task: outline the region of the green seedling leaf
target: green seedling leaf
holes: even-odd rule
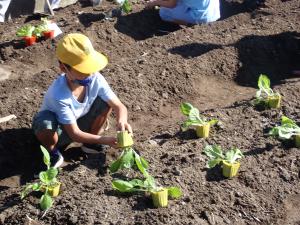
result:
[[[181,192],[180,188],[176,187],[169,187],[168,190],[168,196],[170,196],[172,198],[177,199],[175,198],[180,198],[182,196],[182,192]]]
[[[206,166],[208,167],[206,168],[213,168],[221,162],[223,160],[220,158],[216,158],[218,159],[213,159],[209,160]]]
[[[40,206],[42,210],[46,210],[50,208],[53,204],[53,200],[47,193],[43,195],[42,196],[40,200]]]
[[[224,158],[223,152],[220,146],[216,145],[207,145],[204,149],[204,153],[211,159],[219,159],[223,160]]]
[[[28,184],[30,185],[27,185],[23,191],[21,193],[21,199],[25,198],[32,190],[33,184]]]
[[[121,164],[120,168],[122,169],[125,168],[129,169],[133,166],[134,162],[134,154],[132,148],[128,148],[123,151],[125,151],[124,154],[121,159]]]
[[[269,135],[277,137],[280,139],[286,140],[290,139],[294,136],[300,133],[300,128],[296,123],[296,122],[289,118],[285,116],[282,116],[281,121],[281,125],[273,128],[269,131]]]
[[[58,170],[55,168],[50,168],[46,171],[44,171],[40,172],[39,177],[42,183],[47,184],[45,185],[50,185],[52,183],[56,182],[56,177],[58,173]]]
[[[135,162],[140,172],[146,177],[148,176],[148,171],[147,173],[146,167],[145,169],[139,155],[135,152],[134,151]]]
[[[145,169],[148,169],[149,168],[149,164],[144,158],[140,156],[140,159],[142,164]]]
[[[217,119],[213,119],[208,122],[211,126],[212,126],[218,123],[218,120]]]
[[[114,173],[118,171],[121,165],[121,158],[120,158],[116,160],[110,165],[109,169],[111,173]]]
[[[122,180],[118,179],[117,179],[113,181],[112,182],[112,187],[116,190],[120,191],[121,192],[132,192],[134,189],[134,185],[127,181]]]
[[[199,126],[204,125],[208,122],[206,122],[206,118],[200,115],[199,110],[191,105],[190,103],[182,103],[180,106],[181,111],[183,114],[184,115],[188,116],[188,117],[183,123],[181,127],[183,131],[187,130],[190,126]],[[215,119],[214,119],[209,121],[210,125],[214,125],[219,121]]]
[[[43,159],[44,163],[47,167],[49,170],[50,166],[50,155],[47,149],[46,149],[41,145],[40,144],[40,148],[43,154]]]
[[[122,8],[122,10],[126,13],[128,13],[132,11],[132,9],[131,5],[128,0],[125,0],[121,8]]]
[[[190,103],[182,103],[180,106],[181,111],[183,114],[184,115],[189,116],[190,112],[193,107]]]
[[[230,150],[226,152],[225,160],[230,163],[234,163],[239,159],[240,159],[244,156],[243,154],[240,150],[240,149],[237,148],[234,148],[230,149]]]
[[[259,90],[257,90],[256,94],[256,98],[254,102],[255,105],[258,105],[267,106],[268,104],[267,98],[273,96],[280,96],[280,94],[278,93],[274,93],[270,86],[270,80],[266,75],[262,74],[259,77],[258,82],[258,86]]]
[[[25,25],[21,27],[17,30],[16,35],[19,37],[31,37],[35,28],[35,27],[29,24]]]

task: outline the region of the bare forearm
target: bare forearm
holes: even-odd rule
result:
[[[120,124],[127,123],[128,115],[127,109],[122,103],[122,105],[114,109],[114,110],[116,114],[118,126]]]

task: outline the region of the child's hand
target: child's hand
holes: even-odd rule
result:
[[[110,137],[104,136],[106,137],[101,137],[101,144],[105,144],[110,146],[114,148],[117,148],[117,139],[114,137]]]
[[[122,131],[123,131],[127,130],[129,134],[132,134],[132,129],[130,124],[126,122],[125,123],[119,122],[118,125],[117,130]]]

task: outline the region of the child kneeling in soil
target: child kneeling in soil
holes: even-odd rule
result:
[[[196,24],[212,22],[218,20],[220,17],[220,13],[219,0],[151,0],[146,4],[146,8],[152,8],[155,6],[160,6],[159,12],[161,19],[169,22],[173,22],[179,24]]]
[[[98,72],[107,65],[108,61],[106,57],[94,49],[91,42],[84,34],[74,33],[65,36],[58,44],[56,51],[56,55],[59,61],[59,66],[62,72],[56,80],[51,84],[44,97],[42,105],[39,112],[34,116],[32,126],[36,136],[41,143],[50,153],[52,166],[58,168],[63,162],[63,158],[59,150],[60,146],[65,146],[73,141],[83,143],[82,150],[89,153],[94,153],[103,150],[105,144],[116,148],[116,137],[100,136],[99,134],[104,131],[108,117],[113,109],[116,115],[117,130],[127,130],[132,134],[132,129],[130,125],[127,121],[127,109],[121,102],[111,89],[104,77]]]

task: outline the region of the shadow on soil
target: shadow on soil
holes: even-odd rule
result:
[[[20,184],[24,184],[33,178],[33,175],[41,170],[42,166],[42,154],[39,148],[39,144],[34,135],[31,129],[25,128],[19,129],[9,129],[4,131],[0,133],[0,172],[1,170],[0,180],[10,177],[15,175],[20,176]]]
[[[121,193],[114,190],[106,190],[104,193],[108,196],[115,196],[115,197],[128,199],[129,198],[133,198],[135,199],[135,203],[134,201],[133,205],[132,209],[138,211],[143,211],[150,208],[154,208],[153,204],[152,204],[150,196],[146,196],[146,194],[142,192],[143,193],[134,192],[136,193]]]
[[[220,165],[217,165],[216,167],[209,169],[204,169],[207,171],[206,176],[206,180],[210,182],[215,181],[213,182],[217,182],[227,179],[223,176],[222,175],[222,170]]]
[[[118,17],[117,24],[116,22],[115,28],[120,32],[129,36],[138,41],[140,40],[144,40],[151,37],[156,36],[162,36],[178,30],[181,28],[179,25],[174,24],[165,22],[160,19],[159,15],[157,10],[143,10],[138,12]]]
[[[240,67],[237,72],[235,82],[242,86],[257,87],[257,81],[260,74],[266,74],[270,79],[272,85],[280,84],[283,79],[292,78],[293,76],[292,71],[299,68],[299,64],[298,60],[300,57],[300,33],[296,32],[286,32],[274,35],[266,36],[249,35],[232,44],[222,46],[222,45],[210,43],[193,43],[176,47],[168,50],[171,53],[180,55],[185,58],[189,58],[198,57],[215,49],[219,49],[223,47],[233,47],[238,50],[238,54]]]

